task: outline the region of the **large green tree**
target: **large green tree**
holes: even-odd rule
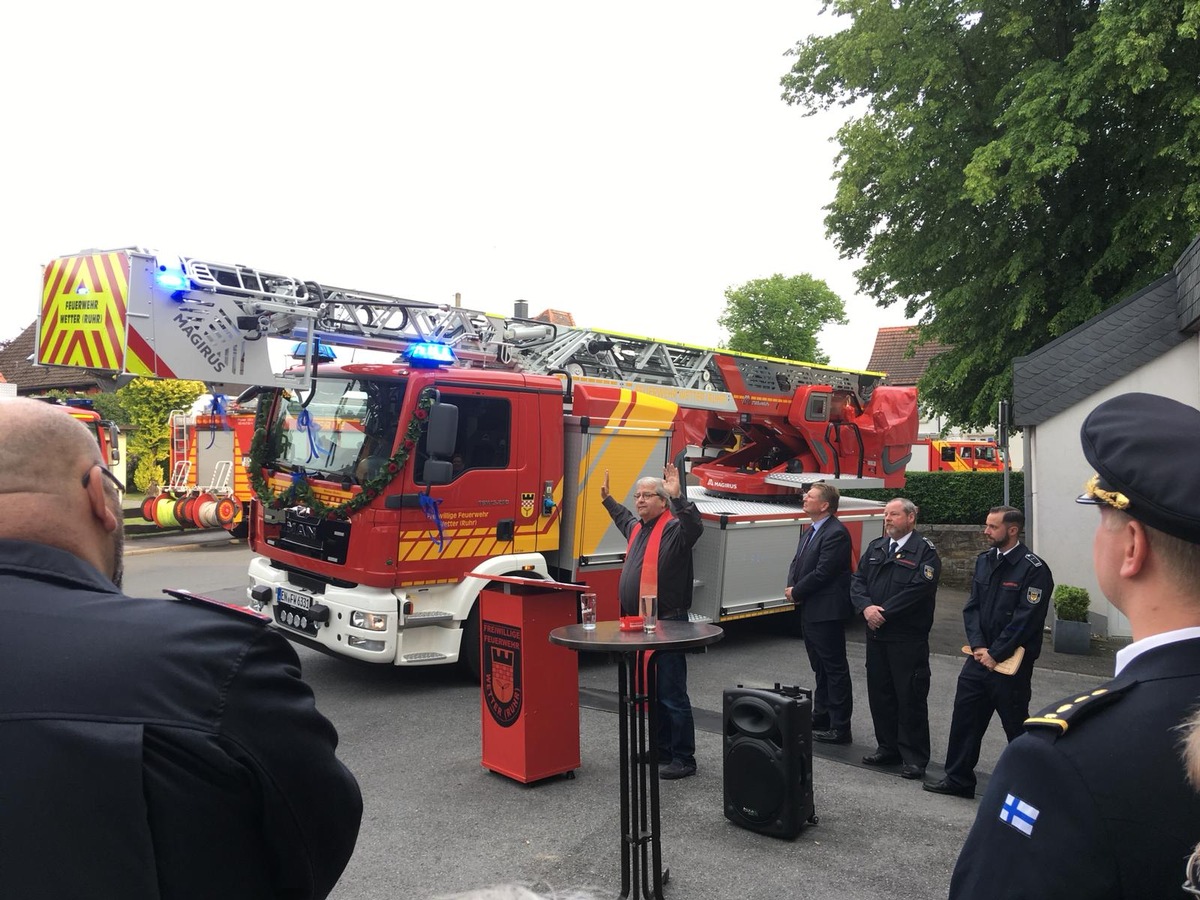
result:
[[[788,277],[776,273],[769,278],[752,280],[736,288],[725,290],[726,306],[717,323],[729,332],[728,349],[808,362],[827,363],[829,357],[818,348],[817,333],[827,323],[847,324],[844,303],[824,282],[807,274]]]
[[[853,114],[838,133],[837,191],[824,222],[842,256],[860,258],[859,287],[883,306],[901,302],[921,323],[922,335],[953,347],[933,360],[921,385],[922,401],[962,426],[980,426],[993,419],[996,400],[1011,393],[1011,360],[1043,345],[1168,271],[1200,226],[1200,0],[823,0],[824,11],[847,19],[847,28],[830,36],[805,38],[794,49],[795,64],[783,80],[785,100],[810,112],[842,104]]]

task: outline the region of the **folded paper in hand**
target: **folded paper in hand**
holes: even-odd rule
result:
[[[993,671],[999,674],[1006,675],[1011,675],[1015,673],[1019,667],[1023,659],[1025,651],[1025,647],[1018,647],[1009,658],[997,664]],[[963,645],[962,652],[968,655],[973,655],[972,648],[968,645]]]

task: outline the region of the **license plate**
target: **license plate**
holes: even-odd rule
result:
[[[302,611],[307,611],[311,608],[312,600],[310,596],[283,588],[279,588],[277,600],[281,604]]]

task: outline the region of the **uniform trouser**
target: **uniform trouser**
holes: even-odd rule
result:
[[[866,642],[866,665],[869,704],[879,753],[889,756],[899,755],[904,763],[925,768],[931,755],[927,699],[930,685],[929,648],[928,641],[883,641],[869,637]]]
[[[674,761],[687,766],[695,766],[695,734],[693,714],[687,690],[687,669],[686,654],[678,652],[657,652],[654,656],[657,667],[658,720],[657,733],[659,760],[664,763]]]
[[[1024,719],[1028,719],[1033,662],[1027,657],[1012,676],[994,673],[972,658],[966,660],[959,675],[954,703],[945,768],[947,780],[954,786],[974,788],[976,781],[974,770],[979,758],[982,741],[994,713],[998,713],[1009,742],[1024,732]]]
[[[829,729],[837,731],[846,731],[850,730],[853,704],[851,680],[846,652],[845,624],[841,621],[805,622],[803,626],[805,645],[815,677],[815,687],[813,695],[813,707],[814,717],[820,717],[824,712],[829,714]]]

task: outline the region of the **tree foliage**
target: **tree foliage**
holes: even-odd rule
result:
[[[796,62],[783,80],[785,101],[812,111],[848,104],[855,114],[839,132],[836,197],[827,209],[826,228],[843,256],[860,256],[859,287],[883,306],[903,301],[908,316],[920,318],[922,336],[953,347],[933,360],[921,384],[922,402],[964,427],[989,423],[998,399],[1010,395],[1012,358],[1029,353],[1167,272],[1200,227],[1200,0],[905,0],[823,0],[824,11],[849,18],[849,27],[831,36],[805,38],[792,50]]]
[[[843,301],[823,281],[806,274],[789,277],[774,273],[770,278],[752,280],[739,287],[725,290],[726,306],[717,323],[729,332],[728,349],[803,361],[827,363],[829,357],[818,348],[817,333],[827,323],[847,324]]]
[[[159,463],[169,460],[170,425],[168,419],[173,410],[190,409],[195,400],[206,390],[202,382],[136,378],[116,392],[132,428],[127,445],[128,454]]]

